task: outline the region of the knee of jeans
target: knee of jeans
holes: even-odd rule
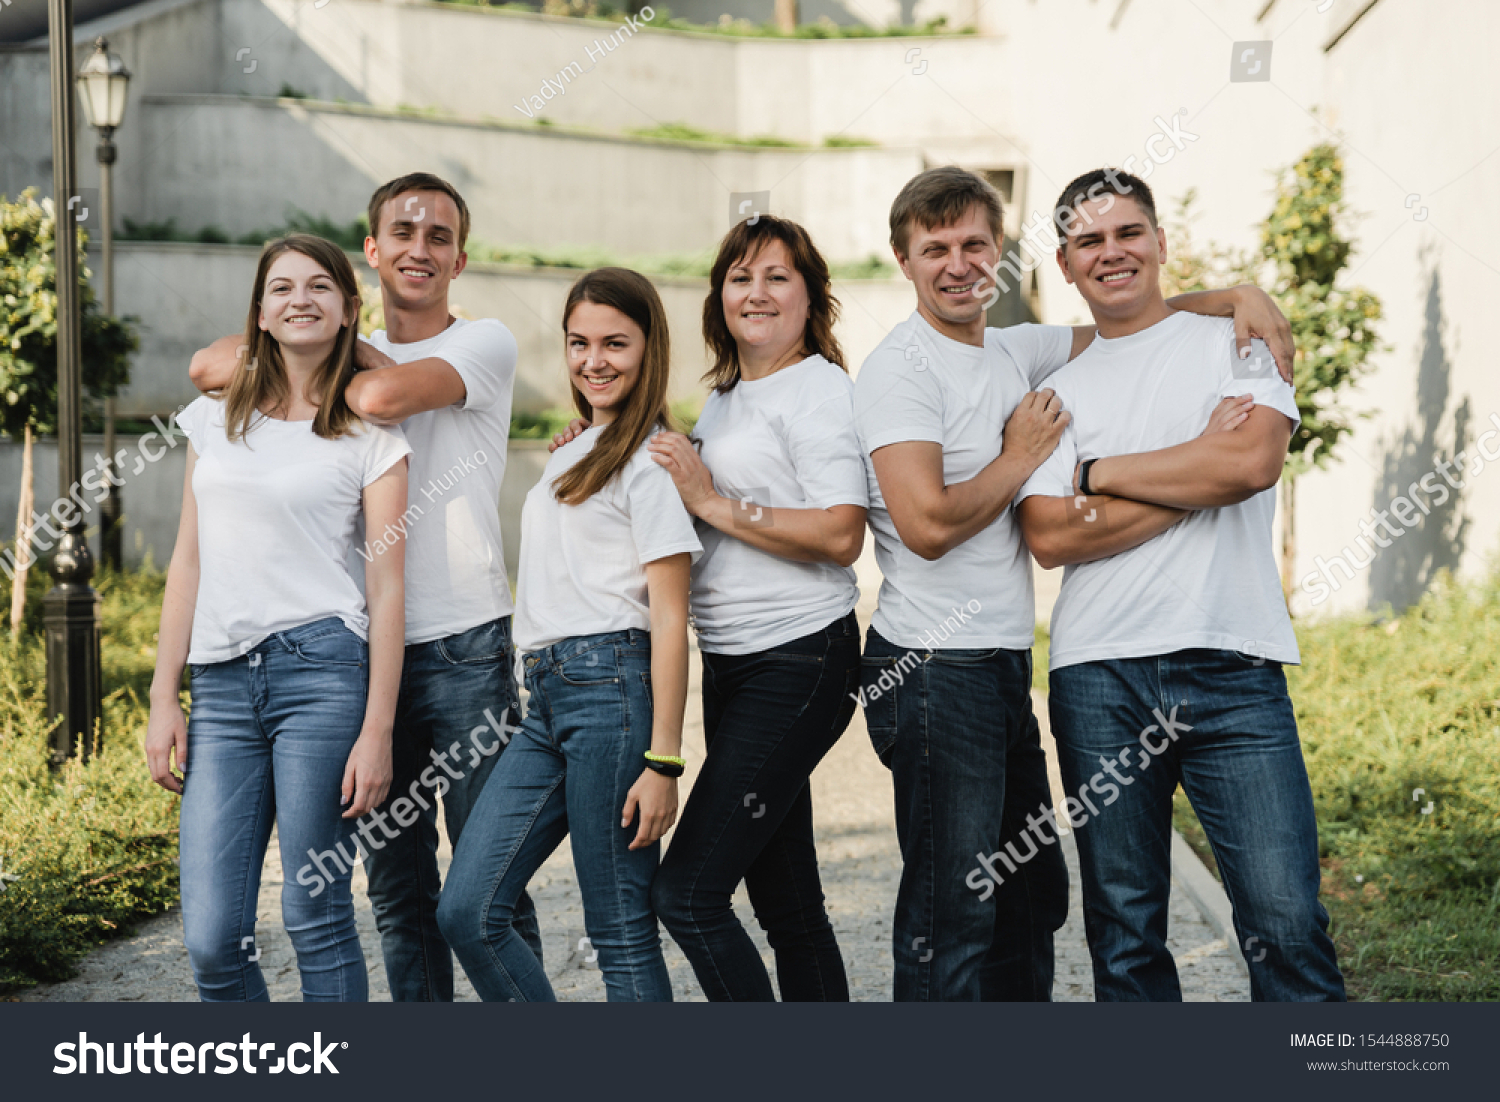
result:
[[[653,911],[669,931],[679,929],[691,921],[688,893],[685,885],[681,884],[675,876],[670,873],[667,864],[658,869],[651,888],[651,903]]]
[[[235,929],[211,929],[185,924],[185,943],[194,973],[200,980],[237,974],[251,963],[251,957],[258,957],[253,936],[239,938]],[[241,941],[249,943],[241,947]]]

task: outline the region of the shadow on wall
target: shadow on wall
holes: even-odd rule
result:
[[[1434,262],[1428,275],[1422,348],[1417,379],[1416,405],[1418,421],[1387,447],[1373,508],[1386,510],[1397,496],[1411,497],[1410,487],[1434,472],[1443,461],[1455,463],[1454,478],[1462,484],[1465,459],[1454,460],[1469,449],[1472,409],[1467,395],[1454,410],[1451,446],[1444,448],[1439,444],[1440,429],[1450,396],[1452,367],[1445,346],[1441,281]],[[1418,601],[1441,569],[1456,570],[1464,552],[1470,521],[1462,509],[1463,489],[1452,490],[1440,475],[1427,483],[1446,492],[1446,496],[1424,494],[1422,500],[1431,504],[1430,512],[1416,528],[1379,553],[1371,568],[1369,608],[1376,611],[1389,605],[1397,614]]]

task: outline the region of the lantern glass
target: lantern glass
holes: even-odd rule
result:
[[[120,126],[123,118],[130,75],[120,58],[107,52],[107,44],[101,39],[96,41],[96,50],[80,69],[77,77],[88,122],[94,128],[112,130]]]

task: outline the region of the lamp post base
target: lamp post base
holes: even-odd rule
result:
[[[44,597],[44,616],[49,716],[56,721],[51,733],[52,761],[54,767],[81,751],[86,761],[102,732],[101,622],[99,594],[89,584],[94,572],[93,560],[81,530],[74,528],[65,533],[53,558],[50,571],[56,584]]]

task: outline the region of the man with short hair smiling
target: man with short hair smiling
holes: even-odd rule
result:
[[[441,795],[449,841],[456,845],[466,819],[520,717],[511,638],[512,600],[503,557],[497,501],[506,463],[517,346],[512,333],[496,319],[465,321],[450,314],[449,287],[467,265],[468,207],[453,185],[430,173],[413,173],[384,184],[371,198],[365,256],[379,276],[386,327],[357,345],[357,373],[345,392],[352,409],[367,421],[400,425],[412,449],[406,535],[406,648],[392,745],[394,774],[387,801],[361,822],[370,892],[393,1001],[452,1001],[454,976],[451,952],[435,921],[441,879],[437,863],[436,802]],[[204,392],[224,387],[232,375],[244,339],[231,335],[196,353],[189,373]],[[516,925],[540,960],[541,947],[534,907],[523,894]],[[381,553],[380,533],[368,533],[362,557]],[[362,579],[362,561],[351,559],[351,573]]]
[[[1049,1000],[1053,977],[1053,934],[1067,916],[1067,873],[1048,825],[1053,811],[1039,731],[1030,702],[1031,656],[1035,619],[1031,567],[1011,506],[1015,493],[1055,446],[1070,418],[1051,390],[1031,390],[1091,342],[1095,329],[1029,325],[986,330],[984,313],[1003,239],[1001,201],[993,187],[971,172],[950,165],[921,173],[902,188],[890,213],[891,244],[904,274],[914,285],[919,307],[868,356],[856,380],[857,427],[877,478],[868,514],[884,581],[864,652],[862,702],[874,748],[893,773],[898,831],[904,862],[893,925],[896,1000]],[[1253,287],[1181,297],[1180,306],[1226,315],[1237,310],[1236,326],[1279,336],[1289,366],[1289,329],[1269,298]],[[1012,857],[1010,873],[977,888],[968,873],[1000,852]]]
[[[1079,844],[1086,927],[1098,1000],[1180,1000],[1176,967],[1166,945],[1173,793],[1180,781],[1212,845],[1227,889],[1255,1000],[1342,1000],[1345,992],[1318,893],[1320,874],[1314,808],[1282,665],[1300,661],[1272,549],[1275,490],[1299,415],[1293,390],[1273,371],[1264,345],[1239,358],[1228,322],[1176,312],[1161,296],[1158,280],[1167,247],[1147,184],[1126,173],[1100,169],[1073,180],[1057,200],[1058,264],[1091,308],[1099,337],[1049,380],[1074,417],[1059,445],[1017,494],[1020,529],[1043,567],[1067,566],[1051,624],[1049,703],[1066,795],[1065,808]]]

